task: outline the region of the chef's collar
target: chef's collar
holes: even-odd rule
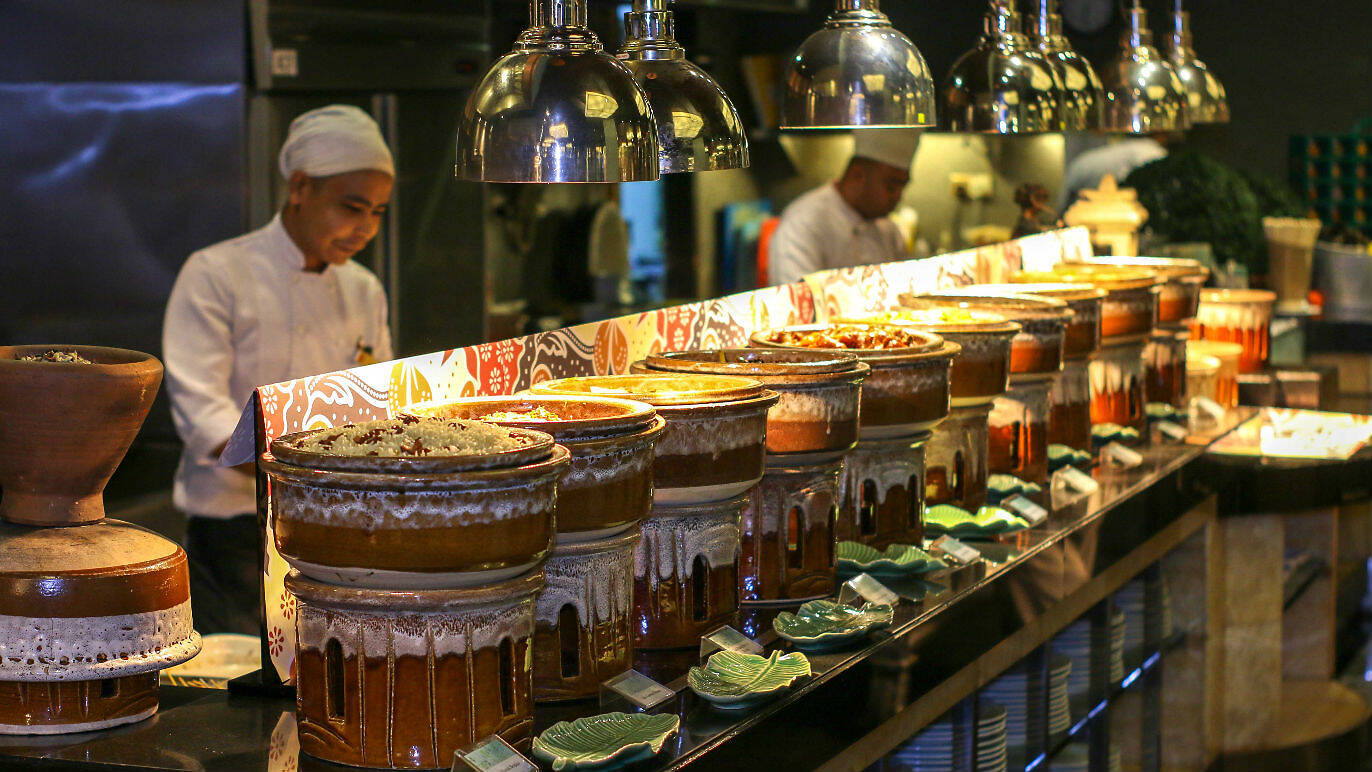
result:
[[[306,259],[304,253],[294,241],[282,223],[281,215],[278,211],[266,228],[266,235],[268,239],[271,256],[274,262],[284,270],[294,273],[308,275],[320,275],[327,274],[330,266],[326,263],[324,269],[319,272],[306,271]]]
[[[854,232],[862,228],[869,228],[875,225],[875,221],[870,221],[865,218],[845,200],[838,190],[836,181],[828,184],[828,190],[837,204],[835,208],[841,215]]]

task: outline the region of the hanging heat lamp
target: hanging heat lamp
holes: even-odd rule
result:
[[[984,24],[984,32],[975,47],[964,54],[953,65],[944,91],[947,123],[951,130],[1008,134],[1060,131],[1065,127],[1060,110],[1062,86],[1053,66],[1022,31],[1021,17],[1015,10],[1011,0],[991,0]]]
[[[892,26],[888,17],[880,11],[879,0],[835,0],[835,12],[829,16],[824,28],[810,36],[797,51],[787,68],[781,129],[907,128],[936,126],[935,86],[926,62],[911,40]]]
[[[1192,44],[1189,13],[1183,10],[1182,0],[1176,0],[1168,58],[1184,87],[1188,100],[1189,119],[1193,123],[1226,123],[1231,119],[1224,87],[1203,62],[1197,59]]]
[[[465,179],[493,182],[622,182],[654,180],[659,176],[657,128],[645,94],[626,65],[604,52],[598,37],[586,25],[586,0],[530,0],[530,26],[517,39],[512,51],[494,64],[467,101],[458,135],[456,174]]]
[[[734,106],[717,82],[703,70],[685,58],[685,49],[675,40],[675,16],[668,8],[670,0],[633,0],[631,11],[625,14],[626,40],[618,55],[644,91],[656,120],[659,152],[659,170],[662,174],[743,168],[748,166],[749,152],[745,128]]]
[[[1062,88],[1061,116],[1065,130],[1076,131],[1100,128],[1103,97],[1101,83],[1090,63],[1073,49],[1063,30],[1063,18],[1058,12],[1058,0],[1038,0],[1038,13],[1030,19],[1030,37],[1035,45],[1053,67]]]
[[[1186,92],[1177,74],[1152,44],[1152,34],[1139,0],[1135,0],[1128,12],[1127,26],[1121,37],[1121,50],[1102,73],[1104,99],[1102,128],[1108,131],[1139,134],[1155,132],[1184,130],[1189,124]]]

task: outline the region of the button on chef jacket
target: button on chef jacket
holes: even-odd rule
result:
[[[895,223],[888,218],[869,220],[863,217],[842,198],[833,183],[821,186],[799,197],[784,209],[769,248],[769,279],[774,285],[798,281],[806,274],[820,270],[901,260],[909,257],[903,236]]]
[[[317,273],[304,270],[305,256],[287,233],[278,215],[263,228],[194,253],[180,271],[168,302],[163,335],[165,379],[177,431],[185,445],[174,480],[173,499],[177,508],[191,515],[222,518],[256,512],[254,479],[249,475],[219,466],[215,450],[229,438],[255,387],[356,366],[363,348],[368,347],[377,362],[392,358],[384,291],[376,276],[353,260]]]

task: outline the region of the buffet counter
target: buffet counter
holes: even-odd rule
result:
[[[775,701],[749,711],[717,711],[685,687],[684,671],[699,661],[693,649],[683,653],[641,652],[635,665],[672,689],[676,696],[652,711],[678,714],[682,726],[661,755],[633,769],[860,769],[872,764],[1109,597],[1114,592],[1215,522],[1214,494],[1199,463],[1209,442],[1252,414],[1241,410],[1184,442],[1158,440],[1140,450],[1144,460],[1135,468],[1094,467],[1098,491],[1070,502],[1060,495],[1044,524],[976,546],[981,557],[917,579],[887,582],[901,596],[892,626],[845,650],[810,655],[814,675]],[[244,770],[343,769],[298,754],[293,699],[198,688],[163,686],[160,711],[150,720],[92,735],[0,738],[0,765],[7,769]],[[585,701],[537,706],[535,732],[559,721],[630,707],[621,701]],[[768,650],[789,648],[771,630],[768,618],[745,615],[743,628]],[[1030,753],[1050,753],[1055,747],[1044,732]],[[1158,679],[1159,656],[1145,656],[1142,668]],[[1147,644],[1156,655],[1169,643],[1150,634]]]

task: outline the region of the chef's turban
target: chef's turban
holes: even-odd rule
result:
[[[873,160],[903,170],[909,171],[918,145],[919,134],[915,129],[901,128],[872,128],[854,130],[855,149],[852,155]]]
[[[336,104],[306,112],[293,120],[279,155],[279,170],[288,180],[293,172],[300,171],[311,177],[325,177],[354,171],[373,170],[395,175],[393,158],[375,121],[365,112],[354,106]]]

